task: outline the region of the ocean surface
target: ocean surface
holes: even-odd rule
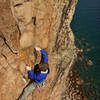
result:
[[[85,51],[83,52],[84,53],[77,55],[83,59],[83,60],[84,61],[76,62],[75,67],[77,70],[78,71],[77,76],[80,76],[83,81],[83,86],[82,84],[81,88],[80,88],[84,96],[85,96],[89,99],[87,100],[100,100],[100,0],[79,0],[77,6],[76,5],[76,10],[72,21],[71,26],[73,32],[76,38],[76,46],[77,44],[78,48],[81,48]],[[90,67],[87,63],[89,60],[93,63]]]

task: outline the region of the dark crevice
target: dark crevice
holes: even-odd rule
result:
[[[34,16],[33,18],[32,16],[33,24],[34,25],[36,26],[36,16]]]
[[[24,4],[20,3],[15,5],[13,6],[15,7],[20,6]]]
[[[0,53],[4,58],[5,59],[7,60],[7,57],[2,53]],[[7,71],[7,70],[0,62],[0,64],[5,71]]]
[[[65,69],[67,68],[67,66],[65,66],[64,68],[61,67],[63,66],[63,60],[60,62],[60,64],[58,64],[58,74],[56,75],[56,78],[55,78],[56,80],[51,84],[51,91],[53,91],[54,88],[59,80],[59,79],[61,79],[62,76],[63,76]],[[71,63],[71,61],[67,65],[69,65]],[[66,65],[66,64],[65,64]],[[60,66],[60,67],[59,67]]]
[[[12,64],[9,64],[7,57],[7,56],[2,53],[1,54],[5,59],[9,66],[14,70],[16,70],[22,75],[23,79],[25,79],[26,80],[25,74],[24,76],[23,74],[20,70],[16,68],[15,69],[10,65]],[[7,72],[6,68],[2,67],[6,70]]]
[[[18,53],[13,51],[7,42],[6,38],[2,35],[0,35],[0,39],[1,37],[4,41],[4,42],[9,49],[12,53],[17,55]]]
[[[23,89],[21,93],[17,99],[15,100],[20,100],[21,96],[23,95],[25,88],[31,83],[28,83]]]
[[[21,31],[18,24],[17,23],[17,27],[19,35],[19,41],[21,37]]]
[[[55,48],[57,51],[58,46],[57,48],[57,41],[62,28],[63,28],[63,25],[65,21],[68,17],[68,12],[67,11],[71,8],[71,4],[73,0],[70,0],[68,6],[64,5],[64,7],[62,11],[61,21],[57,32],[57,35],[55,43]]]
[[[7,57],[2,53],[1,54],[7,61]]]
[[[17,7],[23,5],[23,3],[28,2],[30,2],[30,0],[24,0],[24,2],[20,3],[14,5],[13,7]]]
[[[9,66],[14,70],[14,68],[10,65],[12,64],[9,64],[7,57],[7,56],[2,53],[1,54],[4,58]]]
[[[6,61],[9,66],[10,64],[8,63],[7,56],[2,53],[1,54],[4,58]],[[2,64],[1,66],[7,71],[7,70]],[[12,68],[12,67],[11,66],[11,68]]]
[[[21,93],[16,100],[20,100],[20,99],[25,91],[26,87],[27,87],[31,84],[32,84],[33,81],[30,81],[23,89]],[[34,85],[33,84],[33,86],[34,86]],[[35,88],[34,87],[34,89],[35,89]]]
[[[28,2],[32,0],[24,0],[24,2]]]
[[[35,16],[33,17],[32,18],[33,25],[34,31],[34,37],[37,37],[35,36],[36,34],[36,16]],[[34,39],[34,44],[33,44],[35,48],[36,41]]]

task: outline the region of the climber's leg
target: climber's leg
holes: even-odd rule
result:
[[[35,89],[35,85],[34,87],[33,83],[32,83],[26,87],[23,91],[22,95],[20,96],[19,100],[26,100],[26,97]]]

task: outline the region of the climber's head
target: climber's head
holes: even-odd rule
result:
[[[43,62],[39,64],[39,67],[40,71],[45,71],[49,69],[49,67],[48,63],[43,63]]]

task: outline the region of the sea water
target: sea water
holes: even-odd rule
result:
[[[88,100],[100,100],[100,0],[78,0],[78,5],[77,3],[76,9],[71,25],[72,30],[74,34],[78,41],[76,41],[76,45],[80,48],[82,48],[84,52],[78,56],[81,57],[82,57],[83,61],[79,62],[76,62],[75,67],[78,71],[77,75],[79,75],[83,81],[83,85],[81,87],[81,91],[84,93],[82,94],[88,98]],[[90,65],[87,64],[89,60],[93,63]]]

